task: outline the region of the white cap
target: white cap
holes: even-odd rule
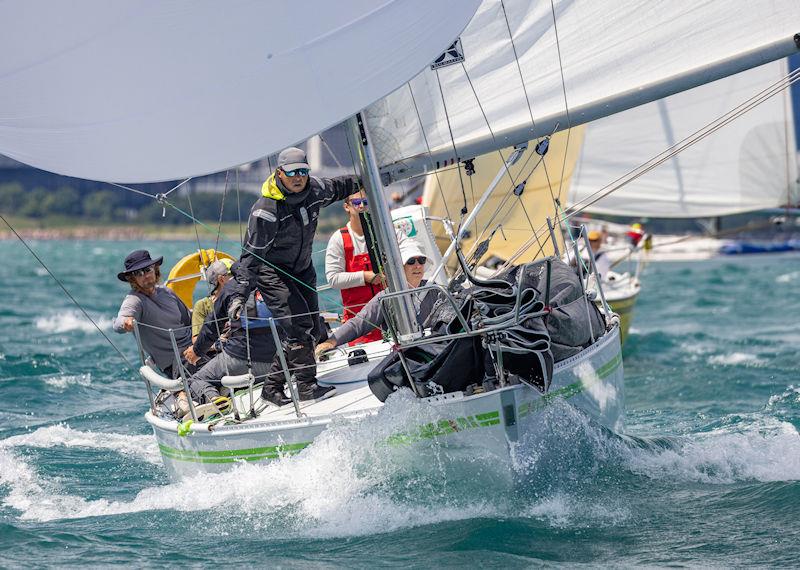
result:
[[[422,249],[419,243],[412,239],[406,239],[401,242],[399,246],[402,262],[405,264],[409,259],[422,256],[427,258],[428,256]]]

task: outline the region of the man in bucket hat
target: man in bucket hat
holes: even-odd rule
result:
[[[168,329],[174,330],[176,343],[181,352],[191,344],[191,317],[187,308],[173,291],[159,284],[161,276],[160,267],[163,261],[163,257],[152,259],[148,250],[137,250],[132,252],[125,258],[123,271],[117,274],[118,279],[130,284],[131,289],[124,299],[112,327],[119,333],[133,332],[134,328],[134,321],[140,324],[139,337],[143,348],[152,358],[158,368],[168,377],[175,378],[179,377],[179,369],[176,365],[177,360]]]
[[[276,169],[262,185],[262,195],[252,207],[239,267],[235,274],[237,285],[234,297],[228,305],[230,320],[238,321],[242,306],[254,287],[259,290],[282,332],[282,339],[289,367],[297,379],[301,400],[319,399],[332,395],[332,387],[321,387],[316,384],[316,362],[314,356],[314,344],[320,333],[316,274],[311,257],[314,237],[320,209],[354,194],[358,183],[353,176],[330,179],[311,177],[305,151],[290,146],[279,154]],[[288,403],[283,390],[284,379],[279,361],[276,357],[271,377],[264,384],[262,398],[276,405]]]

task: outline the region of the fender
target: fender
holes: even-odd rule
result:
[[[224,259],[237,260],[233,257],[226,253],[212,249],[201,249],[193,253],[186,255],[173,266],[169,274],[165,285],[176,293],[179,298],[191,309],[193,305],[193,294],[196,285],[201,279],[205,281],[205,270],[213,261]]]

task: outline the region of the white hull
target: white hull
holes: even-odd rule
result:
[[[461,392],[419,400],[421,404],[430,406],[437,420],[423,425],[411,425],[387,438],[387,444],[412,445],[418,441],[436,438],[448,445],[463,447],[480,444],[481,451],[508,456],[509,446],[524,436],[536,435],[540,413],[556,399],[562,398],[604,427],[619,433],[624,426],[624,389],[622,361],[618,327],[614,329],[579,354],[556,365],[551,386],[547,395],[525,385],[510,386],[490,392],[466,396]],[[348,378],[363,378],[379,359],[340,371],[336,380],[337,371],[320,373],[320,383],[327,379],[338,386],[336,396],[325,401],[306,403],[300,408],[307,416],[297,418],[291,405],[271,409],[256,419],[233,425],[219,426],[210,431],[204,424],[193,424],[187,436],[178,435],[178,422],[160,419],[148,412],[144,417],[152,425],[167,470],[173,479],[202,472],[221,472],[241,462],[262,462],[297,453],[309,445],[334,419],[344,418],[353,421],[378,413],[383,405],[373,396],[365,381],[344,383]],[[481,438],[473,437],[479,431]]]

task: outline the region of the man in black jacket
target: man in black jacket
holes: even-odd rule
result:
[[[321,399],[332,395],[334,387],[321,387],[316,384],[316,362],[314,356],[314,342],[319,335],[318,300],[316,289],[316,273],[312,264],[311,253],[320,209],[345,198],[356,191],[357,183],[354,177],[326,179],[309,176],[310,169],[303,150],[291,147],[279,153],[277,170],[262,185],[262,195],[252,207],[239,267],[235,275],[235,298],[229,306],[229,316],[235,321],[252,288],[258,289],[283,333],[283,342],[288,364],[297,381],[301,400]],[[275,358],[272,377],[265,384],[261,397],[279,406],[287,403],[283,390],[284,377],[280,371],[280,362]]]
[[[251,372],[256,378],[256,382],[264,381],[269,373],[276,351],[275,344],[269,325],[270,314],[258,291],[252,291],[239,319],[231,323],[229,337],[222,346],[222,351],[188,379],[192,399],[200,403],[214,402],[220,395],[221,378],[226,375],[239,375]],[[192,346],[188,347],[184,353],[184,357],[193,364],[206,354],[220,336],[234,295],[235,283],[231,280],[226,283],[216,297],[212,310],[206,318]]]

